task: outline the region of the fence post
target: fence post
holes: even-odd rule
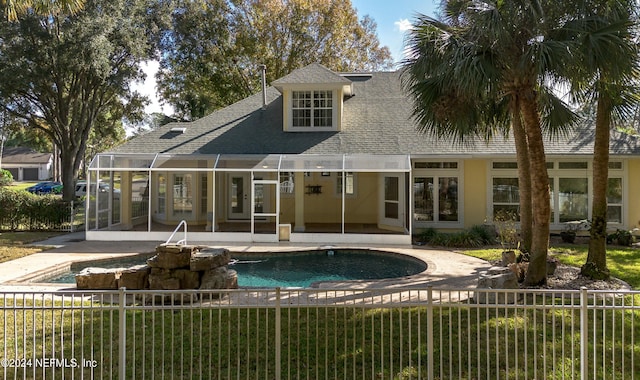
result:
[[[275,366],[276,375],[275,378],[277,380],[281,380],[281,291],[280,287],[276,287],[275,291],[276,291],[275,319],[275,361],[276,359]]]
[[[586,287],[581,287],[580,292],[580,363],[581,380],[587,380],[588,362],[588,296]]]
[[[121,380],[126,380],[126,327],[125,304],[126,300],[125,295],[126,288],[122,286],[119,290],[119,300],[118,298],[119,306],[119,338],[118,353],[119,357],[118,364],[118,378]]]
[[[433,286],[428,286],[427,311],[427,350],[428,354],[427,359],[427,378],[430,380],[434,380],[434,341],[433,330],[434,326],[433,315]]]

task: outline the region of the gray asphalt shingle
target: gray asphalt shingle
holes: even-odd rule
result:
[[[398,72],[377,72],[368,77],[354,78],[353,84],[354,96],[345,99],[341,132],[283,132],[282,95],[272,86],[267,88],[267,108],[262,110],[262,94],[256,94],[193,122],[168,124],[144,135],[135,138],[113,151],[120,153],[231,154],[325,154],[348,153],[377,154],[407,154],[431,156],[515,156],[515,149],[511,140],[498,136],[488,142],[473,139],[462,145],[443,140],[438,140],[417,131],[411,116],[411,100],[402,90]],[[593,151],[593,131],[591,127],[577,128],[565,136],[546,138],[546,152],[547,156],[574,155],[591,155]],[[323,83],[340,78],[347,83],[351,82],[316,63],[295,71],[273,83]],[[612,155],[640,154],[640,143],[638,138],[612,131]],[[173,127],[186,127],[185,133],[170,132]]]

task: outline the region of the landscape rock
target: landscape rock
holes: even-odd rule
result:
[[[105,290],[118,289],[118,281],[124,268],[105,268],[87,267],[75,276],[77,289],[91,289],[98,290],[103,289]]]
[[[516,263],[516,255],[515,251],[503,251],[502,254],[502,261],[501,259],[502,266],[506,267],[510,264]]]
[[[157,255],[146,261],[148,265],[155,268],[172,269],[187,267],[189,267],[191,256],[197,251],[197,247],[189,246],[160,245],[156,249]]]
[[[172,277],[179,279],[180,283],[180,289],[198,289],[200,285],[200,273],[195,271],[191,271],[188,269],[177,269],[172,272]]]
[[[228,249],[220,248],[207,248],[193,254],[190,260],[190,271],[207,271],[219,267],[226,266],[230,260],[230,254]]]
[[[476,292],[475,296],[479,303],[493,304],[514,303],[517,297],[516,293],[508,292],[500,292],[501,289],[518,289],[519,287],[516,275],[509,267],[493,267],[481,273],[478,280],[478,289],[490,289],[495,291],[481,292]]]
[[[137,290],[144,289],[148,288],[148,279],[151,268],[147,265],[142,264],[127,268],[122,270],[119,280],[118,285],[120,287],[124,287],[127,289],[132,289]]]

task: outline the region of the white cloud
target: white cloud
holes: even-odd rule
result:
[[[399,20],[394,22],[395,28],[401,32],[405,32],[414,28],[411,22],[407,19],[401,19]]]

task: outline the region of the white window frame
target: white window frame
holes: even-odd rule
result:
[[[462,228],[464,224],[464,186],[463,182],[464,178],[464,169],[462,161],[446,159],[447,160],[426,160],[422,159],[412,161],[413,170],[411,181],[411,192],[414,192],[415,178],[433,178],[433,205],[434,213],[432,221],[415,220],[415,196],[411,197],[412,201],[411,208],[411,216],[414,226],[421,227],[446,228]],[[457,181],[457,209],[458,221],[440,221],[438,217],[439,203],[438,191],[440,178],[450,178],[455,177]],[[451,163],[456,163],[457,168],[451,168]],[[432,167],[425,168],[421,167],[425,163]]]
[[[312,89],[297,89],[291,90],[288,110],[289,122],[289,131],[296,132],[308,132],[329,131],[333,131],[337,130],[337,124],[338,105],[339,101],[338,96],[338,91],[333,89],[321,88],[316,88]],[[310,110],[310,126],[294,126],[294,110],[306,110]],[[319,126],[315,125],[315,111],[320,111],[322,110],[331,110],[331,123],[327,126]],[[310,93],[309,107],[298,107],[295,103],[294,97],[296,93]],[[320,93],[330,94],[331,98],[329,100],[331,105],[329,106],[320,107],[315,105],[315,94]],[[326,101],[327,98],[322,98]]]
[[[560,178],[586,178],[588,186],[587,204],[587,219],[592,219],[593,182],[592,171],[592,160],[565,158],[567,159],[558,159],[548,160],[548,173],[550,184],[554,190],[551,200],[552,213],[553,219],[550,226],[552,230],[561,230],[565,227],[565,223],[560,223],[559,186],[559,182]],[[609,179],[616,178],[621,178],[622,184],[622,204],[615,203],[607,204],[609,206],[622,207],[621,222],[608,222],[608,229],[612,230],[624,226],[628,218],[627,213],[628,196],[627,185],[627,172],[625,160],[615,159],[611,159],[610,163],[621,163],[618,168],[609,168]],[[488,188],[487,193],[487,208],[491,221],[495,217],[494,213],[493,194],[493,178],[518,178],[518,170],[509,168],[505,169],[499,168],[494,170],[493,163],[498,162],[505,163],[513,160],[503,159],[505,160],[494,160],[489,163],[489,177],[487,183]],[[569,163],[571,162],[587,162],[586,168],[577,169],[573,168],[560,168],[562,163]]]
[[[357,192],[357,176],[355,172],[344,172],[346,174],[346,178],[351,178],[352,192],[348,191],[348,180],[345,188],[345,198],[352,198],[356,196]],[[343,172],[338,172],[337,171],[335,178],[335,183],[334,187],[335,191],[335,195],[338,197],[342,197],[342,180]]]

